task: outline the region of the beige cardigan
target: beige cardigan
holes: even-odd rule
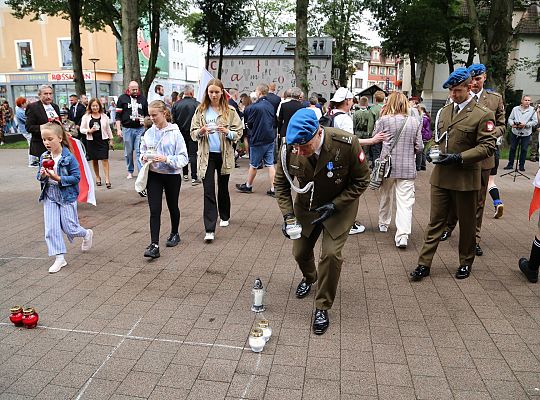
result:
[[[100,122],[102,137],[104,140],[113,138],[113,134],[110,125],[110,121],[106,114],[102,112]],[[93,140],[93,135],[89,131],[90,128],[89,125],[91,118],[91,114],[85,113],[81,119],[80,132],[86,135],[87,140]]]
[[[217,119],[218,123],[228,128],[234,135],[233,140],[227,139],[220,135],[221,150],[223,161],[221,172],[222,175],[227,175],[231,173],[235,165],[235,156],[232,144],[241,138],[243,130],[243,125],[235,109],[229,105],[229,111],[227,121],[220,113]],[[201,127],[206,125],[205,115],[201,111],[199,105],[192,119],[190,132],[193,140],[198,142],[197,163],[197,176],[201,179],[205,177],[209,158],[209,142],[207,136],[199,137],[198,133]]]

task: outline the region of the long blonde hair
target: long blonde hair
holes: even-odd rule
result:
[[[398,115],[400,114],[405,115],[409,115],[410,106],[406,96],[400,92],[393,92],[388,96],[387,101],[384,107],[381,111],[381,116],[388,115]]]
[[[211,102],[208,93],[208,89],[210,85],[218,86],[222,91],[222,93],[219,102],[219,111],[224,118],[228,120],[228,114],[230,111],[223,84],[222,84],[221,80],[213,78],[209,81],[206,88],[204,98],[202,102],[198,108],[203,114],[210,106]]]
[[[67,133],[59,122],[54,121],[52,122],[48,122],[40,126],[40,132],[47,131],[52,131],[57,137],[61,139],[62,146],[66,147],[72,152],[73,152],[69,138]]]

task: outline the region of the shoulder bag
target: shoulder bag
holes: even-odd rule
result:
[[[401,128],[390,147],[388,152],[384,158],[379,158],[374,161],[374,166],[370,176],[369,188],[373,190],[379,189],[382,184],[384,178],[386,178],[390,175],[391,171],[391,153],[393,149],[397,143],[409,119],[409,116],[407,116]]]

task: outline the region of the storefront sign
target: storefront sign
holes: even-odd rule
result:
[[[73,82],[74,80],[74,73],[72,72],[55,72],[50,74],[50,81],[59,82]],[[92,73],[90,72],[83,72],[84,78],[86,80],[92,80]]]
[[[12,74],[10,75],[9,76],[9,81],[12,82],[31,82],[40,81],[45,82],[49,81],[48,74]]]

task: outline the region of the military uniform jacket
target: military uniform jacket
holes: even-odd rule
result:
[[[494,112],[495,116],[495,129],[492,134],[497,138],[504,135],[506,131],[505,110],[503,100],[500,94],[493,92],[489,92],[484,89],[481,94],[481,96],[478,100],[478,104]],[[481,167],[483,170],[488,169],[492,169],[495,165],[495,157],[492,156],[482,161]]]
[[[312,203],[310,207],[311,190],[303,194],[298,193],[293,204],[290,185],[283,171],[280,153],[277,168],[275,182],[275,189],[277,201],[283,215],[293,212],[302,226],[302,235],[309,237],[314,227],[311,222],[320,216],[313,210],[322,205],[332,202],[336,205],[336,213],[322,223],[324,227],[334,239],[338,237],[350,229],[356,217],[360,195],[367,189],[369,182],[369,171],[364,153],[356,137],[340,129],[334,128],[325,128],[323,132],[324,140],[315,168],[307,157],[294,154],[292,146],[287,146],[287,161],[288,171],[292,179],[296,179],[299,187],[305,187],[310,181],[314,182],[314,190]],[[329,168],[329,162],[331,162],[331,174]]]
[[[496,140],[494,135],[495,125],[493,112],[471,100],[458,114],[453,117],[454,104],[450,103],[442,109],[438,122],[439,145],[441,153],[461,153],[463,164],[443,165],[436,165],[431,176],[430,183],[435,186],[456,191],[466,191],[479,190],[481,186],[481,161],[493,155],[495,150],[495,144]]]

